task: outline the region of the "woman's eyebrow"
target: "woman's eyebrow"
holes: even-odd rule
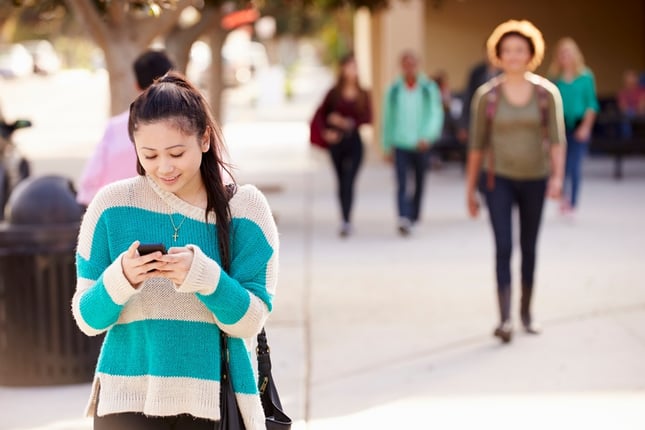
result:
[[[179,147],[183,147],[186,145],[182,144],[176,144],[178,145],[173,145],[165,148],[163,149],[168,150],[173,149]],[[141,147],[141,149],[152,150],[150,151],[155,151],[158,149],[154,148],[146,147]]]

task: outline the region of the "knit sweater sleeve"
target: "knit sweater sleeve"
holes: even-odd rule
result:
[[[276,290],[279,246],[277,229],[267,201],[260,191],[252,186],[242,186],[231,201],[232,222],[231,245],[231,264],[228,273],[215,261],[204,254],[198,247],[190,245],[194,253],[193,263],[183,284],[177,287],[178,292],[193,292],[214,315],[221,329],[233,337],[248,338],[257,334],[263,326],[272,308],[272,300]]]
[[[116,323],[124,306],[128,300],[139,292],[129,282],[123,273],[121,264],[122,254],[112,261],[110,255],[108,231],[104,217],[108,203],[111,199],[109,188],[101,190],[89,206],[83,218],[80,230],[76,255],[77,283],[76,290],[72,300],[72,311],[78,326],[86,334],[92,336],[105,332]]]

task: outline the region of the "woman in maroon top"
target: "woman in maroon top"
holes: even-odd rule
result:
[[[354,185],[363,157],[363,145],[358,129],[360,125],[371,122],[372,114],[369,95],[359,84],[356,60],[353,54],[349,54],[341,59],[339,75],[336,83],[327,94],[323,102],[323,117],[326,118],[325,128],[322,134],[325,141],[329,146],[329,151],[338,180],[338,195],[342,212],[343,221],[340,232],[341,237],[346,237],[351,234],[351,213],[354,190]]]

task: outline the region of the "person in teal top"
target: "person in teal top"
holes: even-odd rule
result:
[[[585,65],[582,53],[574,40],[568,37],[562,39],[557,43],[554,60],[550,68],[551,78],[561,93],[567,136],[567,150],[565,168],[565,177],[563,197],[560,208],[563,215],[573,215],[577,205],[582,173],[582,161],[587,152],[593,126],[599,107],[597,98],[593,73]]]
[[[397,185],[397,196],[399,220],[399,232],[405,236],[410,234],[412,226],[419,220],[422,195],[428,165],[427,161],[430,145],[440,137],[444,119],[442,102],[438,86],[422,73],[418,72],[418,60],[415,54],[406,51],[401,57],[402,75],[394,81],[386,92],[384,103],[381,141],[384,153],[387,159],[395,162]],[[415,183],[413,192],[409,193],[407,187],[409,174],[414,174]]]

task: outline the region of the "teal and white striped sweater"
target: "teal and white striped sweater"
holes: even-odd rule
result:
[[[149,177],[137,177],[112,184],[104,188],[90,204],[82,222],[77,251],[77,289],[72,302],[73,314],[81,330],[89,336],[107,332],[97,365],[93,388],[87,412],[88,416],[125,412],[139,412],[153,416],[165,416],[185,413],[213,420],[219,419],[220,363],[219,333],[220,327],[232,337],[229,342],[232,382],[247,429],[265,429],[264,416],[257,389],[248,342],[263,326],[271,310],[275,292],[278,261],[278,234],[268,203],[262,194],[252,185],[241,186],[231,201],[231,266],[228,274],[221,269],[214,216],[206,224],[203,209],[191,205],[162,189]],[[120,257],[136,239],[144,243],[163,243],[167,246],[190,246],[194,252],[193,263],[183,284],[176,286],[167,278],[152,278],[135,290],[123,275]],[[185,216],[177,241],[173,242],[173,230],[169,215],[173,215],[177,223]]]

